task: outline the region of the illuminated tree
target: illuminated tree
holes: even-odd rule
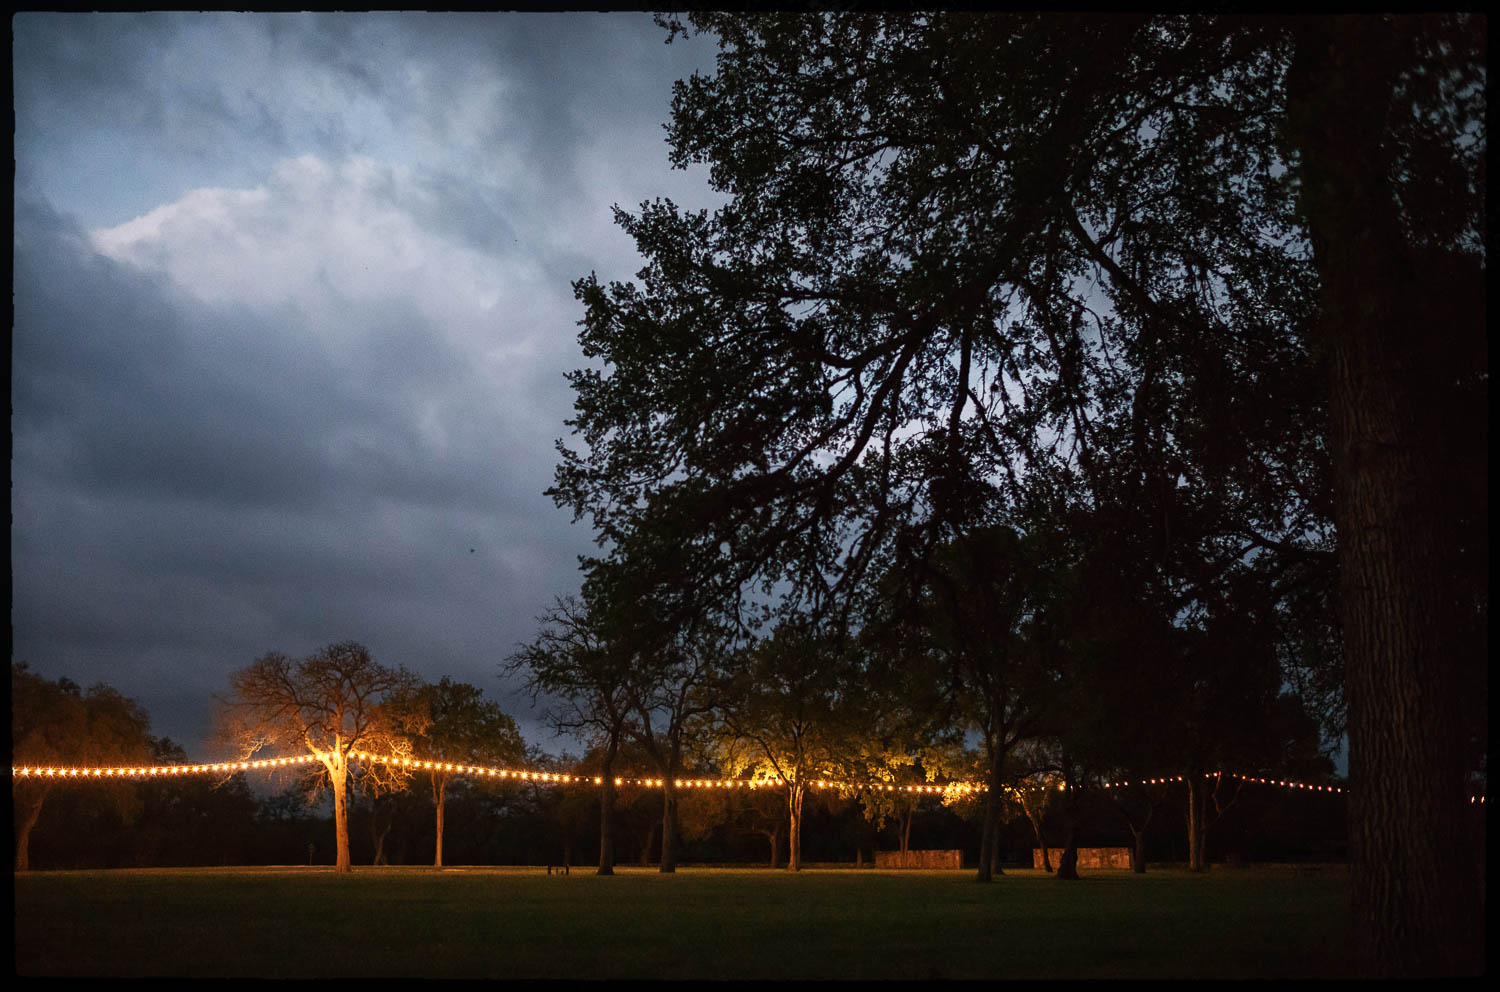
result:
[[[152,756],[148,716],[138,703],[99,683],[85,692],[65,677],[53,683],[38,676],[24,663],[12,664],[12,754],[14,767],[150,765]],[[15,871],[29,870],[29,840],[55,779],[44,777],[13,778]],[[126,816],[140,806],[136,783],[119,781],[105,785],[90,783],[89,788],[106,791]]]
[[[296,661],[272,651],[231,676],[231,695],[220,702],[217,714],[219,739],[238,749],[242,761],[264,750],[279,755],[304,752],[312,755],[322,767],[315,781],[330,788],[333,797],[336,838],[336,870],[351,871],[348,834],[348,790],[352,779],[373,794],[406,786],[411,771],[394,762],[355,762],[354,754],[362,752],[396,760],[412,755],[411,738],[426,727],[428,717],[416,703],[419,681],[403,667],[391,668],[376,664],[365,647],[354,642],[340,642]]]
[[[464,683],[455,683],[445,676],[439,683],[424,685],[417,693],[416,708],[425,715],[426,727],[412,737],[412,747],[420,756],[448,765],[516,766],[525,761],[525,746],[512,718],[501,710],[497,703],[483,700],[481,689]],[[423,770],[430,780],[436,818],[434,866],[443,866],[444,816],[447,790],[459,774],[448,768],[438,767]]]
[[[789,870],[800,871],[804,801],[815,780],[845,780],[860,740],[873,732],[874,722],[859,689],[858,674],[848,651],[841,650],[824,637],[792,623],[783,623],[766,639],[739,653],[721,696],[726,702],[721,714],[724,730],[718,762],[730,778],[748,774],[753,780],[784,791],[789,825]]]

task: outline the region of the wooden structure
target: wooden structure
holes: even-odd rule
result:
[[[875,851],[875,868],[951,869],[963,869],[963,850],[955,850],[909,850],[904,853],[897,851]]]
[[[1130,865],[1130,849],[1126,847],[1080,848],[1076,849],[1078,855],[1077,868],[1082,869],[1128,869]],[[1055,870],[1061,859],[1062,848],[1048,848],[1051,867]],[[1040,870],[1044,867],[1041,848],[1033,848],[1033,867]]]

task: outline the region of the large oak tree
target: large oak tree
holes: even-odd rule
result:
[[[1355,928],[1365,966],[1376,975],[1468,973],[1482,968],[1482,905],[1464,794],[1485,750],[1487,352],[1484,339],[1485,20],[1480,16],[1279,18],[703,14],[691,21],[720,39],[717,73],[678,83],[668,132],[674,164],[704,163],[730,202],[712,215],[658,202],[616,215],[648,261],[639,285],[580,280],[584,351],[596,364],[574,374],[581,452],[563,447],[554,496],[594,522],[606,553],[687,614],[709,599],[734,616],[776,594],[791,609],[851,613],[903,543],[922,554],[974,526],[1082,514],[1095,534],[1114,522],[1142,535],[1150,566],[1136,580],[1174,619],[1243,568],[1295,570],[1328,549],[1336,526],[1350,754]],[[1186,522],[1192,554],[1174,556]]]

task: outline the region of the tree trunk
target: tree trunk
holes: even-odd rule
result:
[[[1133,873],[1142,874],[1146,873],[1146,827],[1144,823],[1139,829],[1132,824],[1131,829],[1134,842],[1130,854],[1130,866]]]
[[[341,760],[342,756],[336,756],[330,771],[334,804],[336,839],[336,872],[352,872],[348,834],[347,783],[347,765]]]
[[[1391,17],[1338,17],[1302,22],[1289,83],[1289,132],[1301,158],[1301,202],[1320,278],[1320,333],[1330,377],[1331,439],[1348,712],[1352,929],[1362,969],[1375,978],[1471,975],[1484,971],[1484,896],[1461,821],[1467,810],[1461,695],[1472,658],[1446,648],[1447,582],[1441,487],[1449,484],[1432,462],[1430,447],[1443,437],[1442,426],[1427,419],[1436,398],[1465,370],[1436,368],[1435,348],[1463,331],[1435,318],[1448,304],[1418,278],[1390,185],[1393,153],[1389,143],[1396,81],[1404,66],[1409,26]]]
[[[602,767],[600,797],[601,805],[600,826],[599,864],[596,874],[603,876],[612,876],[615,862],[613,819],[616,790],[613,773],[613,762],[618,749],[618,744],[613,742],[607,747]]]
[[[434,787],[436,802],[436,822],[435,826],[436,836],[434,867],[443,867],[443,847],[445,800],[445,779],[441,779],[434,775]]]
[[[1032,826],[1042,857],[1043,869],[1050,874],[1054,870],[1051,863],[1050,854],[1044,835],[1041,818],[1035,807],[1035,801],[1027,798],[1027,794],[1024,789],[1021,794],[1023,810]]]
[[[17,808],[20,815],[16,828],[15,851],[15,871],[29,871],[29,836],[39,817],[45,798],[45,789],[35,796],[17,800]]]
[[[677,769],[673,768],[668,775],[663,778],[663,796],[664,804],[661,828],[662,833],[660,873],[675,873],[677,860],[676,839],[678,831],[678,797],[674,777]]]
[[[653,822],[648,825],[640,852],[640,867],[649,867],[652,852],[661,823]]]
[[[788,870],[796,872],[801,870],[801,827],[804,787],[799,780],[789,786],[788,802],[789,808],[789,857]]]
[[[388,861],[384,853],[384,844],[393,824],[393,820],[387,819],[382,826],[372,814],[371,827],[371,835],[374,849],[373,864],[377,866],[387,865]]]
[[[914,813],[914,805],[907,807],[901,835],[900,848],[904,865],[910,848],[909,841],[910,832]]]
[[[1066,832],[1066,839],[1055,876],[1058,880],[1078,880],[1077,864],[1078,856],[1076,838],[1077,834],[1076,823],[1071,822],[1071,817]]]
[[[991,746],[991,768],[985,806],[977,881],[984,883],[990,882],[995,874],[1004,874],[998,870],[998,838],[1000,826],[1004,755],[1000,753],[998,747]]]
[[[1190,872],[1202,872],[1207,870],[1206,849],[1206,827],[1205,823],[1207,794],[1205,781],[1201,774],[1193,773],[1186,776],[1188,800],[1187,821],[1188,843],[1188,868]]]

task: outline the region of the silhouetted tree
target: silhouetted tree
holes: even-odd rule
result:
[[[600,818],[599,875],[612,875],[615,861],[613,817],[615,808],[615,763],[632,716],[630,647],[608,639],[611,629],[606,606],[597,600],[590,602],[574,597],[560,597],[549,611],[537,619],[540,626],[536,639],[512,652],[503,669],[508,672],[523,672],[533,700],[548,696],[559,701],[547,710],[547,719],[559,733],[583,733],[599,754],[599,800]]]
[[[65,677],[53,682],[38,676],[24,662],[12,664],[12,747],[13,767],[75,766],[110,767],[150,765],[149,716],[138,703],[101,682],[85,692]],[[15,870],[24,871],[30,868],[29,842],[45,801],[58,780],[47,776],[28,776],[13,779]],[[89,782],[88,788],[107,793],[124,816],[133,815],[140,807],[137,783],[118,779],[106,784]]]
[[[1212,513],[1224,563],[1263,553],[1293,559],[1325,544],[1335,522],[1350,750],[1355,931],[1366,968],[1381,976],[1482,971],[1481,902],[1463,795],[1488,740],[1483,694],[1487,621],[1487,355],[1484,332],[1485,17],[1474,15],[1243,18],[1230,16],[698,15],[691,22],[721,39],[717,72],[677,84],[669,133],[673,164],[705,163],[730,203],[710,216],[659,202],[616,215],[648,261],[639,287],[580,280],[584,350],[597,366],[573,375],[584,455],[564,450],[554,495],[593,520],[612,560],[628,560],[645,581],[737,609],[741,590],[759,584],[819,609],[852,610],[877,552],[913,525],[932,534],[982,481],[1017,506],[1058,493],[1120,508],[1133,493],[1149,498],[1151,543],[1170,554],[1178,511]],[[1136,471],[1095,479],[1094,455],[1125,443]]]
[[[443,866],[444,815],[448,788],[457,778],[464,788],[472,787],[472,779],[453,770],[452,765],[483,766],[519,766],[525,759],[525,746],[513,719],[502,711],[498,704],[482,699],[482,690],[465,683],[455,683],[445,676],[439,683],[422,686],[416,693],[415,707],[425,712],[425,728],[411,737],[411,747],[420,757],[433,762],[433,767],[423,769],[430,781],[436,818],[434,866]]]

